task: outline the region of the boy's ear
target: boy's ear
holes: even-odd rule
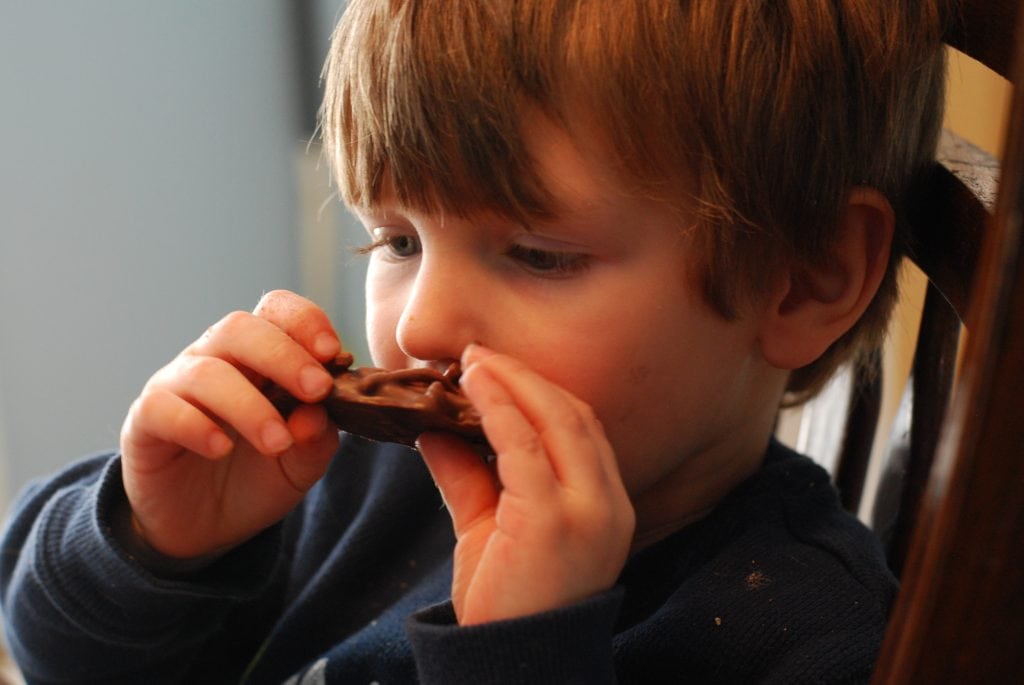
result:
[[[765,360],[777,368],[791,370],[805,366],[820,357],[830,346],[856,323],[870,304],[888,267],[895,222],[894,211],[885,196],[872,188],[854,188],[850,194],[840,220],[838,239],[830,256],[820,264],[795,265],[780,282],[770,299],[759,332],[759,343]]]

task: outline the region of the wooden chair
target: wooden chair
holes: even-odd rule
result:
[[[914,219],[917,247],[913,259],[929,280],[911,375],[889,445],[870,523],[886,542],[891,566],[901,576],[902,586],[875,674],[874,683],[1024,683],[1024,402],[1018,399],[1024,378],[1024,89],[1015,90],[994,208],[985,196],[985,176],[993,174],[992,164],[951,138],[943,142],[954,151],[935,170],[928,189],[931,200]],[[959,18],[947,42],[1017,84],[1024,82],[1024,43],[1014,39],[1015,26],[1024,40],[1024,0],[960,0]],[[881,398],[878,376],[866,382],[854,382],[849,390],[848,417],[833,474],[847,507],[856,512],[864,488],[872,439]],[[966,327],[966,346],[957,371],[961,324]]]
[[[1017,396],[1024,381],[1024,132],[1024,46],[1018,37],[1024,29],[1024,2],[977,0],[963,3],[962,21],[949,42],[1017,83],[1002,158],[1001,180],[994,215],[980,225],[983,238],[971,288],[969,275],[958,279],[968,289],[943,291],[944,264],[968,268],[974,257],[958,261],[956,248],[973,239],[972,219],[951,214],[959,226],[942,252],[920,257],[925,270],[954,306],[966,305],[964,318],[968,334],[962,368],[935,442],[934,457],[916,506],[902,577],[903,583],[875,675],[875,683],[1015,683],[1024,680],[1024,466],[1024,414]]]

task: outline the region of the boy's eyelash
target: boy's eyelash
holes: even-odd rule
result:
[[[581,272],[590,266],[590,261],[585,254],[572,252],[552,251],[513,243],[505,250],[505,255],[515,260],[528,270],[539,275],[549,277],[561,277],[568,276]],[[416,238],[408,235],[382,237],[366,245],[353,248],[354,253],[361,255],[368,255],[381,248],[388,248],[393,252],[398,253],[402,251],[395,248],[398,240],[416,240]],[[410,255],[395,254],[399,257],[406,257]]]
[[[364,245],[356,246],[351,248],[352,252],[358,255],[365,256],[370,254],[382,246],[386,245],[386,241],[382,239],[378,239]]]
[[[513,244],[506,251],[506,255],[522,263],[524,267],[539,274],[551,277],[568,276],[584,270],[590,266],[590,261],[585,254],[580,253],[557,251],[550,251],[517,244]]]
[[[402,239],[417,240],[413,236],[400,235],[398,236],[386,236],[375,240],[365,245],[353,248],[353,252],[358,255],[368,255],[381,248],[390,248],[394,250],[397,241]]]

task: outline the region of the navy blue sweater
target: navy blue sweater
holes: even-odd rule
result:
[[[464,628],[456,625],[449,599],[453,534],[438,494],[415,451],[346,437],[327,475],[287,519],[204,569],[152,572],[118,544],[114,531],[127,514],[117,455],[100,455],[76,464],[48,481],[30,486],[16,503],[3,538],[0,575],[8,641],[29,682],[145,682],[360,683],[634,682],[755,683],[867,682],[879,647],[896,584],[871,533],[841,510],[825,472],[805,458],[773,443],[760,470],[728,495],[709,516],[631,557],[614,589],[570,607],[521,619]]]

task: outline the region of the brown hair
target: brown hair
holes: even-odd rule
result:
[[[556,212],[519,131],[524,106],[537,107],[573,134],[596,131],[634,190],[697,213],[695,256],[707,301],[725,317],[733,317],[787,265],[827,260],[847,193],[855,186],[876,187],[888,197],[897,213],[897,232],[890,267],[876,298],[860,322],[816,362],[791,374],[788,391],[799,400],[814,394],[843,360],[881,340],[896,293],[897,266],[907,247],[905,221],[917,182],[931,165],[941,120],[945,63],[941,42],[944,17],[938,0],[713,0],[353,0],[336,30],[326,69],[326,93],[320,119],[325,146],[343,200],[354,207],[378,202],[385,177],[403,204],[467,215],[482,208],[522,219]]]

